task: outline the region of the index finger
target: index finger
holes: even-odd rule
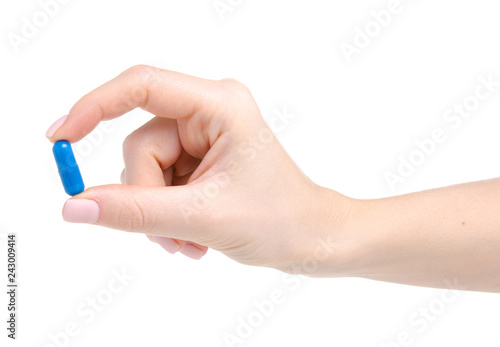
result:
[[[47,138],[52,142],[63,140],[74,142],[78,141],[90,133],[101,121],[116,118],[138,107],[143,109],[159,117],[177,119],[187,117],[201,111],[206,111],[210,115],[214,104],[214,85],[216,81],[204,79],[175,72],[143,65],[139,65],[128,69],[112,80],[99,87],[83,97],[73,106],[63,124]]]

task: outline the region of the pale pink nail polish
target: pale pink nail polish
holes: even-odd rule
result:
[[[55,133],[64,123],[68,117],[68,115],[64,115],[66,116],[61,117],[50,126],[46,133],[46,137],[49,138],[51,138]]]
[[[173,254],[179,251],[180,246],[179,245],[175,240],[165,237],[153,236],[153,237],[158,244],[169,253]]]
[[[68,222],[75,223],[86,223],[91,224],[96,223],[99,219],[100,213],[100,209],[99,205],[96,201],[87,199],[71,199],[66,201],[63,210],[63,219]]]
[[[204,254],[204,251],[193,245],[188,243],[189,244],[186,244],[180,252],[181,253],[186,256],[193,259],[198,260],[202,258]]]

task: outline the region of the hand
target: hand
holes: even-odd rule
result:
[[[93,187],[68,200],[63,209],[63,218],[70,222],[89,223],[126,231],[144,233],[171,252],[179,251],[193,258],[201,258],[209,246],[244,264],[272,267],[290,273],[329,277],[352,276],[417,285],[499,292],[500,286],[496,273],[500,270],[498,232],[500,222],[498,218],[500,179],[375,200],[355,200],[314,184],[294,164],[265,123],[252,96],[245,86],[234,80],[211,81],[144,66],[136,66],[85,96],[72,108],[68,116],[56,122],[47,133],[50,140],[78,141],[91,132],[100,121],[115,118],[138,106],[157,116],[126,138],[124,145],[125,169],[121,176],[124,184]]]
[[[66,202],[62,213],[66,221],[94,224],[121,230],[146,234],[172,252],[179,250],[196,259],[205,254],[207,247],[215,249],[244,264],[272,267],[290,272],[303,272],[299,266],[314,252],[319,240],[334,239],[349,215],[351,200],[339,194],[316,185],[301,172],[286,153],[264,121],[254,100],[246,87],[235,80],[212,81],[145,66],[135,66],[85,96],[74,105],[68,116],[50,129],[48,136],[52,143],[59,140],[78,141],[88,134],[103,120],[113,119],[138,106],[157,116],[128,136],[124,143],[125,170],[122,174],[122,185],[110,185],[90,188]],[[326,255],[331,258],[341,254],[331,251]]]

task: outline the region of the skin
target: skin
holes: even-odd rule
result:
[[[123,145],[125,168],[122,177],[122,184],[93,187],[72,198],[92,200],[99,205],[99,218],[94,224],[115,229],[146,234],[153,241],[174,240],[180,251],[194,258],[199,258],[212,248],[243,264],[270,267],[290,273],[319,277],[346,277],[350,276],[422,286],[500,292],[500,181],[496,179],[376,200],[357,200],[317,185],[300,171],[270,131],[248,89],[236,80],[212,81],[146,66],[136,66],[86,95],[75,104],[65,122],[49,139],[53,142],[60,140],[78,141],[91,132],[101,121],[116,118],[137,107],[154,114],[155,118],[128,136]]]

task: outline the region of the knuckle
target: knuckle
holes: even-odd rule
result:
[[[142,128],[137,129],[128,135],[123,142],[122,147],[123,154],[127,156],[142,155],[152,155],[152,153],[156,151],[156,147],[155,143],[150,135],[144,127],[140,127]]]
[[[154,68],[148,65],[138,64],[140,65],[137,65],[133,66],[125,71],[125,73],[130,75],[133,77],[141,79],[145,76],[149,76],[149,75],[153,74],[153,72]]]
[[[145,229],[148,224],[146,217],[145,209],[134,197],[130,197],[125,200],[123,206],[124,210],[122,213],[122,217],[124,213],[128,218],[120,218],[125,222],[124,229],[130,232],[145,232]]]
[[[219,81],[219,84],[221,93],[221,104],[226,106],[232,114],[238,113],[237,111],[253,105],[255,102],[251,93],[248,87],[242,83],[234,79],[224,79]]]
[[[227,92],[235,94],[247,95],[251,94],[247,86],[235,79],[230,78],[226,78],[219,81],[220,82],[223,89]]]
[[[134,131],[126,137],[124,141],[122,147],[124,155],[125,154],[131,154],[137,151],[137,149],[141,147],[140,146],[141,137],[139,136],[137,131]]]
[[[137,65],[132,67],[125,71],[126,78],[130,79],[132,81],[132,85],[129,91],[126,96],[127,100],[131,103],[133,107],[144,107],[148,100],[148,90],[153,82],[156,78],[156,68],[146,65]]]

